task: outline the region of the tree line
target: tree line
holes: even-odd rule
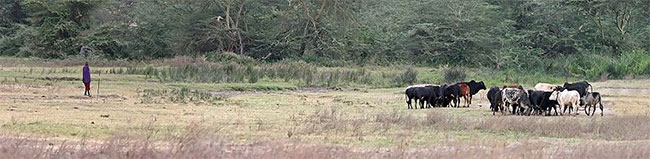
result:
[[[326,65],[412,64],[421,65],[460,65],[470,67],[515,68],[540,67],[548,64],[539,59],[558,60],[579,56],[620,57],[631,51],[647,53],[650,48],[650,0],[461,0],[224,0],[0,0],[0,55],[25,57],[64,58],[77,55],[82,45],[93,49],[92,53],[103,58],[143,60],[183,55],[187,56],[208,57],[230,55],[248,57],[262,61],[299,60]]]

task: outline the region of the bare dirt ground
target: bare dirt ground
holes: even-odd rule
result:
[[[583,112],[577,116],[494,116],[490,113],[484,91],[474,96],[474,104],[469,108],[443,108],[407,110],[402,88],[378,89],[330,88],[309,87],[278,91],[219,91],[211,88],[221,88],[221,84],[165,83],[148,81],[141,75],[102,75],[101,92],[98,96],[93,88],[93,97],[83,97],[80,82],[53,79],[65,79],[78,75],[73,73],[58,73],[46,74],[21,72],[5,68],[0,74],[0,133],[4,133],[0,140],[7,144],[0,145],[0,155],[5,151],[5,156],[23,156],[18,158],[51,158],[65,153],[56,150],[70,146],[73,152],[84,146],[75,141],[93,141],[85,145],[86,156],[71,155],[67,158],[102,158],[101,152],[106,152],[103,158],[184,158],[196,153],[215,152],[220,153],[205,153],[216,157],[194,156],[202,158],[303,158],[393,158],[580,158],[642,158],[650,154],[646,146],[650,140],[650,110],[650,80],[612,80],[605,82],[593,82],[594,90],[603,94],[605,109],[604,116],[586,117]],[[194,124],[199,125],[201,134],[192,137],[206,142],[190,143],[195,146],[185,151],[175,151],[182,146],[173,143],[184,143],[195,130],[186,128]],[[117,135],[125,145],[137,145],[149,143],[156,146],[143,146],[132,149],[112,149]],[[161,154],[147,157],[127,156],[123,152],[147,154],[154,152]],[[28,144],[38,145],[22,151],[11,150],[17,148],[13,145]],[[190,91],[176,91],[186,87]],[[24,157],[32,153],[42,155]],[[209,93],[196,93],[195,89]],[[29,136],[24,139],[16,136]]]

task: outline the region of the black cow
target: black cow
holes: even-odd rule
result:
[[[439,86],[427,86],[428,89],[429,87],[429,93],[426,98],[427,103],[429,103],[429,107],[435,107],[439,102],[438,100],[440,96],[440,91],[441,87]]]
[[[529,96],[531,103],[533,106],[541,114],[542,112],[546,115],[550,115],[551,110],[554,109],[556,115],[558,114],[556,105],[558,105],[556,101],[549,100],[550,95],[551,97],[552,92],[538,91],[533,91],[529,90]]]
[[[560,91],[564,89],[571,90],[577,90],[580,95],[580,97],[585,97],[583,96],[587,95],[587,92],[593,92],[593,88],[591,84],[590,84],[586,81],[578,81],[580,82],[571,83],[565,82],[563,86],[564,87],[559,88],[559,92]],[[591,88],[591,91],[588,90],[588,88]]]
[[[460,82],[456,84],[467,84],[470,88],[470,96],[469,103],[470,105],[473,97],[472,96],[476,94],[481,90],[487,89],[483,81],[476,82],[475,80],[472,80],[468,82]]]
[[[417,108],[418,98],[416,98],[416,88],[420,88],[418,87],[410,87],[406,89],[405,94],[406,101],[407,105],[407,109],[413,109],[411,101],[415,99],[416,105]]]
[[[435,104],[438,104],[442,107],[446,107],[450,102],[451,101],[448,101],[445,95],[445,88],[448,86],[445,84],[442,85],[441,84],[438,92],[438,99],[436,101],[438,102]]]
[[[533,114],[540,114],[543,112],[541,106],[542,101],[543,103],[544,97],[544,91],[540,91],[528,90],[528,93],[531,104],[533,109],[535,113]]]
[[[502,93],[498,86],[494,86],[490,88],[487,94],[487,99],[489,100],[490,104],[490,108],[493,113],[494,116],[496,112],[500,111],[499,107],[500,108],[503,102],[502,99]]]
[[[438,86],[428,86],[424,87],[419,88],[421,89],[417,89],[420,93],[419,92],[420,104],[421,108],[427,107],[425,108],[431,108],[431,106],[434,106],[438,97],[439,88],[441,88]],[[426,102],[426,105],[423,103]]]
[[[423,87],[419,86],[415,87],[408,87],[405,92],[406,101],[408,109],[417,109],[418,103],[419,103],[421,109],[425,108],[425,104],[430,105],[436,102],[430,98],[437,98],[438,94],[439,86],[435,86],[429,85]],[[415,107],[412,106],[411,101],[415,99]]]
[[[439,98],[442,102],[444,107],[447,107],[451,101],[453,101],[453,105],[454,107],[458,107],[460,99],[460,88],[455,84],[451,85],[446,85],[445,87],[441,87],[441,93]]]
[[[528,94],[526,91],[522,91],[520,94],[519,103],[517,104],[520,109],[518,112],[521,115],[526,115],[530,116],[534,108],[531,102]]]

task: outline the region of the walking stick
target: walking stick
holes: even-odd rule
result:
[[[98,79],[97,92],[98,93],[96,93],[99,98],[99,91],[101,80],[101,71],[99,71]]]

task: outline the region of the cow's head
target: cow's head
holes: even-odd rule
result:
[[[478,82],[478,88],[479,90],[486,89],[487,89],[483,81],[479,81],[481,82]]]
[[[521,90],[512,88],[508,88],[504,89],[505,94],[504,98],[505,98],[511,101],[515,101],[519,100],[520,95],[522,92]]]
[[[553,90],[554,91],[561,91],[565,90],[565,87],[560,86],[556,86]]]
[[[555,91],[552,92],[549,98],[549,100],[556,101],[557,101],[557,99],[559,95],[560,91],[555,90]]]

